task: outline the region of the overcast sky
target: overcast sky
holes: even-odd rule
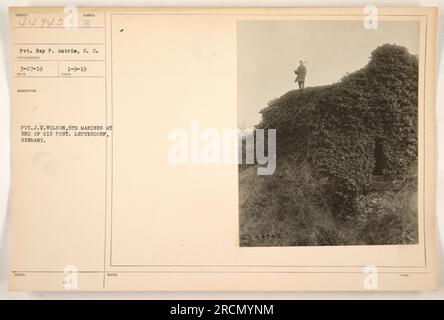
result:
[[[267,102],[282,95],[288,91],[297,88],[294,71],[297,67],[300,60],[308,61],[305,86],[309,87],[333,83],[339,80],[348,72],[352,72],[364,66],[368,63],[371,52],[380,45],[390,43],[404,46],[413,54],[418,54],[419,48],[419,22],[385,22],[379,21],[378,30],[365,30],[361,21],[241,21],[238,24],[238,122],[240,127],[246,127],[250,128],[259,123],[261,118],[258,112],[267,105]]]

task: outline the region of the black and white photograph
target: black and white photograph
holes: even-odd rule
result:
[[[259,130],[276,130],[276,169],[271,175],[259,175],[256,169],[260,164],[242,162],[239,166],[239,227],[240,247],[296,246],[401,245],[418,244],[418,76],[419,71],[418,60],[420,49],[419,23],[414,21],[380,21],[373,26],[361,21],[300,21],[244,20],[237,23],[238,87],[238,125],[241,130],[252,129],[252,135]],[[248,145],[243,150],[253,150]]]

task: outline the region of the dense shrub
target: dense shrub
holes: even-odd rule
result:
[[[417,210],[417,185],[415,179],[407,179],[400,190],[396,191],[376,192],[358,196],[356,200],[358,212],[357,216],[353,219],[354,227],[354,244],[380,245],[395,244],[408,244],[417,243],[418,237]]]
[[[374,154],[376,138],[383,141],[384,175],[392,179],[404,179],[411,168],[416,166],[417,152],[418,61],[416,57],[409,54],[406,48],[395,45],[386,44],[379,47],[372,52],[369,63],[363,68],[346,76],[335,84],[292,91],[269,103],[268,107],[262,110],[262,121],[257,128],[270,128],[277,129],[277,155],[278,159],[296,155],[308,163],[316,176],[322,177],[322,194],[328,201],[332,212],[338,217],[347,217],[356,213],[356,197],[370,189],[375,165]],[[278,166],[277,175],[283,173]]]
[[[308,245],[332,245],[344,243],[341,233],[336,227],[328,205],[322,195],[322,189],[318,179],[312,171],[310,165],[302,160],[289,155],[278,164],[280,171],[279,175],[265,176],[256,175],[256,169],[251,167],[239,171],[239,179],[241,184],[239,201],[240,217],[240,246],[285,246]]]
[[[239,172],[240,188],[239,206],[240,212],[240,246],[308,246],[414,244],[418,242],[417,206],[417,185],[414,178],[407,179],[399,190],[366,193],[356,197],[356,215],[340,220],[334,218],[331,208],[323,195],[322,181],[312,170],[309,164],[292,156],[286,158],[279,163],[281,170],[280,176],[258,176],[254,167],[247,167]]]

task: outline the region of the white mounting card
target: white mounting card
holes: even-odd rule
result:
[[[69,290],[434,290],[438,284],[435,233],[435,69],[436,8],[356,8],[45,8],[22,7],[10,9],[11,69],[11,236],[9,289],[25,291]],[[254,163],[238,163],[238,151],[251,152]],[[261,150],[260,130],[266,130]],[[256,139],[252,148],[248,148],[249,139]]]

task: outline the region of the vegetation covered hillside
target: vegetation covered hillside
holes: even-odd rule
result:
[[[256,176],[254,168],[249,167],[240,169],[240,228],[242,245],[320,245],[353,244],[402,243],[413,243],[417,242],[416,207],[417,121],[418,89],[418,60],[403,47],[387,44],[377,48],[372,52],[369,63],[365,67],[346,76],[335,84],[292,91],[269,103],[268,107],[262,110],[262,122],[256,127],[267,129],[277,129],[277,169],[273,176]],[[383,176],[385,180],[400,182],[397,190],[372,191],[375,175]],[[375,153],[378,148],[379,158],[375,160]]]

